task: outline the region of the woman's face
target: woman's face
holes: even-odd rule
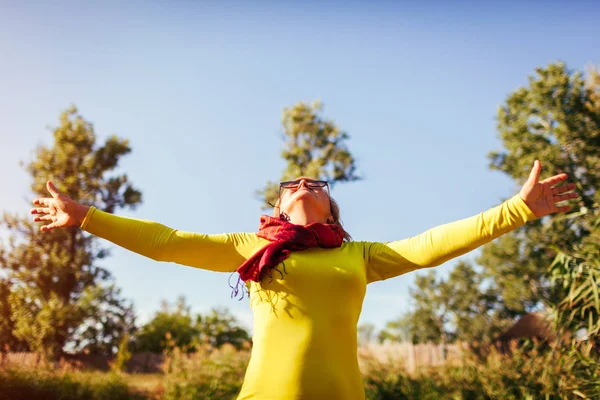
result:
[[[307,177],[299,177],[282,187],[280,193],[280,210],[288,215],[297,207],[306,208],[307,206],[313,209],[325,221],[330,215],[330,203],[328,185],[320,187],[319,182],[324,182]]]

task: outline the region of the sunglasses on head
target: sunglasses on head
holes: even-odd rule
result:
[[[328,181],[319,180],[303,179],[299,180],[289,181],[280,182],[280,188],[285,189],[294,189],[298,188],[301,182],[304,181],[306,186],[309,188],[322,188],[328,186]]]

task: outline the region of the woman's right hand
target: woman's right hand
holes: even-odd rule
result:
[[[50,221],[51,223],[41,226],[40,230],[44,232],[63,227],[80,226],[88,212],[90,207],[82,205],[73,200],[67,195],[59,192],[52,182],[48,180],[47,189],[52,197],[44,198],[38,198],[33,201],[33,204],[40,206],[31,210],[31,214],[37,215],[33,219],[34,222],[39,222]]]

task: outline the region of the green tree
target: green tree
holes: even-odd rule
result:
[[[180,296],[175,306],[170,306],[166,301],[162,302],[161,308],[149,322],[140,329],[134,342],[135,351],[147,351],[157,353],[161,353],[173,347],[178,347],[185,352],[194,352],[197,344],[206,343],[214,347],[219,347],[226,343],[230,343],[239,349],[250,339],[247,331],[240,327],[236,318],[225,308],[214,308],[206,315],[197,314],[193,316],[184,296]]]
[[[446,279],[438,278],[433,270],[426,274],[416,276],[415,287],[410,289],[413,305],[413,310],[404,314],[396,320],[390,321],[380,336],[380,340],[407,341],[415,343],[429,342],[436,343],[452,342],[458,339],[474,344],[485,341],[490,332],[497,333],[505,325],[494,307],[497,301],[495,294],[492,290],[483,290],[483,275],[469,263],[460,261]]]
[[[83,351],[88,354],[113,354],[122,341],[125,335],[130,336],[135,330],[135,314],[133,305],[122,297],[120,289],[112,282],[107,279],[102,285],[97,285],[87,288],[81,296],[80,304],[85,316],[83,323],[78,327],[73,337],[74,350]]]
[[[596,342],[596,364],[598,364],[600,354],[600,296],[599,292],[600,282],[600,202],[597,194],[591,208],[584,208],[579,212],[587,217],[580,222],[585,225],[584,231],[591,233],[567,249],[557,249],[558,253],[550,269],[552,279],[558,286],[563,288],[564,297],[552,304],[557,322],[564,329],[574,332],[584,329],[590,340]],[[589,98],[587,107],[600,116],[600,66],[597,70],[591,67],[588,74],[587,86]]]
[[[284,146],[281,154],[287,164],[281,176],[281,180],[290,180],[300,176],[308,176],[318,179],[328,180],[332,187],[338,182],[348,182],[361,179],[356,173],[355,160],[346,145],[349,135],[343,131],[333,122],[325,119],[321,116],[322,106],[321,102],[316,101],[311,104],[300,102],[293,106],[284,109],[282,121],[284,136]],[[264,201],[264,208],[268,207],[269,203],[274,204],[278,198],[278,182],[268,181],[265,188],[257,193]]]
[[[413,329],[416,325],[410,320],[416,315],[411,312],[406,312],[396,319],[387,322],[385,328],[381,330],[377,336],[378,343],[391,342],[410,342],[417,343],[416,334]]]
[[[5,214],[1,224],[12,234],[8,243],[0,252],[0,265],[11,281],[10,305],[15,337],[28,343],[29,347],[52,360],[63,352],[67,343],[71,343],[79,337],[88,339],[78,342],[92,352],[97,352],[93,343],[102,343],[102,351],[114,351],[123,333],[133,327],[129,308],[110,284],[111,274],[95,263],[108,255],[107,250],[98,246],[98,239],[75,228],[42,233],[37,225],[16,215]],[[60,114],[59,125],[53,129],[53,143],[49,146],[37,146],[33,160],[25,166],[32,178],[31,188],[34,194],[41,197],[47,196],[46,181],[52,179],[60,190],[82,203],[92,205],[109,213],[124,207],[133,207],[141,202],[141,193],[132,187],[126,175],[114,173],[120,159],[131,151],[128,141],[112,136],[98,146],[93,125],[85,120],[73,106]],[[109,314],[130,315],[123,325],[115,326],[112,319],[106,320],[107,313],[98,310],[113,309]],[[97,338],[90,342],[90,335]]]
[[[423,275],[418,275],[415,280],[415,287],[410,289],[410,294],[414,302],[414,309],[412,313],[407,315],[403,315],[399,320],[388,324],[388,329],[395,327],[394,331],[398,332],[403,323],[409,322],[408,328],[404,327],[405,335],[408,333],[408,339],[414,343],[421,343],[430,342],[435,343],[446,342],[448,339],[446,333],[445,326],[448,321],[448,306],[443,297],[444,291],[443,281],[438,280],[434,271],[430,271]]]
[[[28,351],[29,348],[26,342],[15,337],[14,333],[14,322],[12,319],[12,315],[9,300],[12,285],[8,279],[4,278],[0,278],[0,353],[11,351],[15,352],[22,351]]]
[[[590,234],[579,242],[566,249],[557,249],[557,255],[550,269],[551,277],[554,284],[561,288],[564,296],[553,303],[549,304],[556,327],[559,333],[558,337],[564,340],[557,343],[562,354],[566,354],[572,366],[570,374],[577,390],[589,398],[600,398],[600,381],[599,377],[600,365],[600,259],[600,212],[597,206],[592,210],[583,210],[591,216],[585,220],[592,222],[586,227]],[[571,337],[570,343],[564,339]]]
[[[581,73],[569,71],[563,63],[555,63],[543,68],[536,68],[536,75],[529,78],[529,85],[513,92],[498,112],[498,128],[504,149],[490,153],[491,168],[504,172],[520,185],[527,179],[528,170],[536,158],[542,160],[547,175],[565,172],[577,183],[580,196],[579,208],[590,209],[598,203],[600,180],[600,103],[597,98],[600,83],[597,79],[586,82]],[[556,254],[555,248],[567,248],[570,244],[577,243],[589,235],[590,214],[573,216],[552,215],[528,224],[508,237],[485,246],[478,261],[504,301],[503,306],[507,314],[520,315],[542,305],[547,301],[553,302],[563,297],[563,293],[549,278],[547,271]]]
[[[600,346],[600,214],[597,209],[593,213],[595,217],[594,223],[590,226],[591,234],[579,243],[573,245],[568,249],[557,249],[558,253],[551,267],[551,276],[553,281],[564,289],[564,297],[552,305],[558,327],[570,332],[585,331],[590,340],[597,341]]]
[[[197,328],[200,334],[200,341],[209,344],[214,347],[220,347],[227,342],[239,349],[250,340],[248,332],[240,326],[236,318],[231,314],[227,308],[213,308],[210,313],[204,316],[198,316],[197,323]]]
[[[125,372],[127,364],[131,358],[132,354],[129,349],[130,338],[129,334],[124,334],[119,345],[117,354],[116,355],[114,363],[111,368],[114,372]]]
[[[372,342],[375,338],[375,326],[370,323],[362,323],[357,328],[357,333],[358,341],[359,345],[364,345]]]
[[[437,311],[446,307],[452,318],[443,324],[446,334],[470,341],[493,339],[500,330],[527,312],[538,310],[549,304],[556,304],[565,298],[567,289],[562,285],[556,285],[548,269],[557,255],[557,249],[569,249],[573,245],[585,241],[592,231],[593,214],[585,211],[596,208],[599,200],[600,170],[600,79],[597,71],[590,71],[587,82],[580,72],[569,71],[563,63],[554,63],[542,68],[537,68],[534,76],[529,77],[529,84],[510,94],[498,112],[498,129],[504,149],[489,154],[491,168],[504,172],[519,186],[525,182],[535,159],[541,159],[546,174],[567,173],[572,181],[576,182],[581,199],[571,215],[550,215],[532,222],[484,246],[475,262],[479,265],[470,272],[461,262],[445,282],[432,281],[432,290],[438,300],[431,309]],[[417,318],[412,321],[422,330],[431,329],[431,322],[424,318]]]
[[[160,309],[151,320],[140,329],[135,340],[134,347],[136,351],[146,351],[156,353],[162,353],[168,348],[175,346],[179,347],[185,351],[190,352],[194,351],[194,347],[198,341],[199,330],[195,325],[194,319],[190,311],[190,307],[186,303],[185,297],[180,296],[174,306],[170,306],[166,301],[163,301]],[[173,342],[168,344],[167,340]]]

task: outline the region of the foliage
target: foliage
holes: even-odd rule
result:
[[[591,357],[592,348],[590,343],[548,348],[532,342],[523,349],[513,346],[509,354],[501,354],[493,348],[488,348],[483,356],[467,353],[452,363],[435,367],[423,367],[412,374],[405,369],[403,360],[391,357],[384,361],[361,352],[361,366],[367,399],[480,399],[484,400],[551,399],[594,399],[600,397],[600,362]],[[137,384],[132,384],[133,376],[98,373],[72,372],[42,368],[0,370],[0,399],[40,398],[49,399],[134,399],[143,398],[124,386],[125,379],[135,388],[145,387],[148,398],[165,400],[234,399],[239,392],[250,355],[247,348],[236,352],[235,347],[226,344],[218,350],[207,345],[199,346],[196,353],[186,354],[178,347],[171,348],[164,377],[157,383],[155,375],[149,375],[148,379],[153,382],[154,390],[148,385],[141,385],[140,376],[136,375]],[[17,393],[27,397],[18,397]]]
[[[290,180],[300,176],[307,176],[317,179],[323,179],[329,181],[332,188],[337,182],[348,182],[360,179],[356,174],[355,160],[346,145],[349,135],[338,127],[334,122],[325,119],[319,114],[322,110],[322,104],[316,101],[311,104],[299,102],[293,106],[284,109],[282,121],[284,133],[284,145],[281,155],[287,164],[281,176],[281,180]],[[263,208],[267,208],[270,203],[274,205],[278,198],[278,182],[268,181],[265,188],[257,193],[264,202]]]
[[[483,276],[469,262],[459,262],[447,279],[438,278],[433,271],[415,278],[415,287],[409,290],[414,304],[414,309],[387,323],[386,327],[379,335],[379,341],[390,341],[419,343],[432,342],[430,343],[452,342],[458,339],[473,344],[485,342],[490,332],[498,332],[502,326],[501,319],[491,307],[496,300],[495,294],[490,290],[482,290],[483,282]]]
[[[156,353],[163,353],[170,345],[180,347],[183,351],[188,352],[193,351],[198,339],[199,332],[194,322],[190,311],[190,307],[187,305],[184,297],[180,296],[173,308],[166,301],[162,301],[161,310],[157,312],[153,318],[140,329],[136,336],[134,345],[135,351],[146,351]],[[167,342],[172,340],[172,344]]]
[[[473,267],[460,262],[447,280],[437,279],[432,275],[417,282],[417,290],[413,291],[415,312],[402,318],[412,332],[411,340],[430,340],[445,337],[451,339],[458,336],[469,342],[491,340],[503,329],[525,314],[561,302],[569,288],[557,284],[549,269],[560,249],[569,249],[584,241],[591,234],[594,221],[593,215],[584,211],[594,209],[599,202],[600,172],[600,76],[596,70],[590,70],[587,82],[580,72],[569,71],[562,62],[535,69],[535,75],[530,77],[528,85],[511,93],[498,111],[498,129],[504,149],[489,154],[491,168],[505,173],[519,185],[526,180],[536,158],[542,160],[544,177],[564,172],[577,184],[580,199],[571,214],[556,214],[532,221],[484,246]],[[427,296],[418,296],[425,291],[424,280],[428,280]]]
[[[249,340],[249,335],[246,330],[239,326],[237,319],[225,308],[215,308],[205,315],[198,314],[194,316],[190,313],[190,308],[186,303],[185,298],[181,296],[174,307],[170,307],[167,302],[163,302],[161,311],[157,312],[153,319],[142,327],[136,337],[134,347],[136,351],[145,351],[157,353],[164,352],[173,347],[177,347],[181,351],[188,353],[196,351],[196,347],[200,344],[208,344],[214,347],[220,347],[227,343],[238,349],[242,348]]]
[[[114,363],[111,367],[113,371],[118,372],[124,372],[128,362],[131,358],[132,354],[129,349],[129,343],[130,339],[129,334],[125,334],[121,340],[115,359]]]
[[[375,339],[375,325],[368,323],[364,323],[357,326],[357,332],[358,342],[359,346],[367,344],[371,342]]]
[[[600,336],[600,221],[599,214],[596,209],[594,213],[597,218],[590,228],[591,234],[580,243],[571,247],[570,251],[558,251],[556,258],[550,269],[552,279],[564,292],[564,298],[554,305],[554,315],[559,326],[570,332],[585,330],[587,337],[591,340],[597,340]]]
[[[0,353],[11,351],[15,352],[28,351],[29,347],[26,341],[18,338],[13,333],[15,328],[10,306],[9,299],[11,292],[11,284],[9,280],[0,278]]]
[[[586,355],[590,348],[575,348],[566,349],[555,348],[550,351],[540,351],[535,343],[526,350],[521,350],[513,346],[511,354],[503,355],[494,350],[489,351],[484,359],[474,354],[468,354],[462,364],[458,366],[448,365],[423,369],[413,374],[408,373],[401,365],[379,362],[369,359],[368,372],[364,377],[367,400],[402,399],[472,399],[491,400],[552,399],[597,398],[600,394],[600,363],[590,363]],[[581,381],[581,376],[586,376],[587,380]]]
[[[592,209],[599,199],[600,175],[600,104],[596,95],[600,86],[600,80],[585,82],[581,73],[569,71],[563,63],[553,63],[544,68],[536,68],[536,75],[529,78],[529,85],[512,93],[498,112],[498,127],[504,150],[490,153],[491,168],[504,172],[519,184],[525,181],[535,158],[542,160],[545,174],[549,176],[563,172],[568,174],[571,181],[577,183],[580,200],[575,206],[575,211],[582,208]],[[478,262],[504,302],[499,305],[507,316],[517,316],[563,297],[563,292],[549,279],[548,268],[556,255],[556,248],[566,248],[585,239],[589,234],[590,215],[575,214],[571,216],[557,214],[529,223],[519,231],[513,233],[503,241],[497,241],[486,246]]]
[[[169,371],[165,379],[165,387],[163,400],[190,400],[235,399],[240,389],[249,359],[248,351],[236,351],[233,345],[225,345],[219,349],[215,349],[208,346],[200,346],[199,351],[186,357],[178,348],[173,351]]]
[[[111,374],[90,373],[69,371],[60,371],[45,367],[41,368],[0,368],[0,400],[28,400],[33,399],[60,400],[143,400],[147,398],[129,389],[125,381],[117,375]]]
[[[107,257],[107,251],[97,246],[98,239],[85,234],[76,228],[59,230],[43,233],[27,218],[21,218],[16,215],[5,214],[1,225],[12,233],[7,246],[0,246],[0,267],[10,280],[9,297],[11,319],[14,323],[12,334],[18,339],[27,342],[28,347],[51,359],[56,358],[64,349],[65,344],[70,343],[75,351],[84,350],[90,353],[113,353],[122,335],[133,327],[133,314],[131,306],[120,297],[120,293],[111,283],[111,275],[107,270],[96,265],[96,261]],[[128,142],[113,136],[100,145],[96,145],[96,136],[93,126],[79,115],[75,106],[61,113],[59,126],[52,131],[54,140],[51,146],[38,146],[34,159],[25,166],[32,178],[31,189],[36,196],[47,197],[45,182],[52,179],[60,190],[82,203],[93,204],[100,209],[110,212],[123,207],[133,207],[140,202],[141,194],[129,183],[126,175],[110,174],[118,165],[120,158],[131,151]]]
[[[204,316],[198,316],[197,323],[197,328],[200,334],[200,342],[205,343],[218,348],[227,343],[233,345],[236,349],[240,349],[249,342],[250,337],[247,331],[239,326],[236,318],[231,314],[227,308],[213,308],[210,313]]]

